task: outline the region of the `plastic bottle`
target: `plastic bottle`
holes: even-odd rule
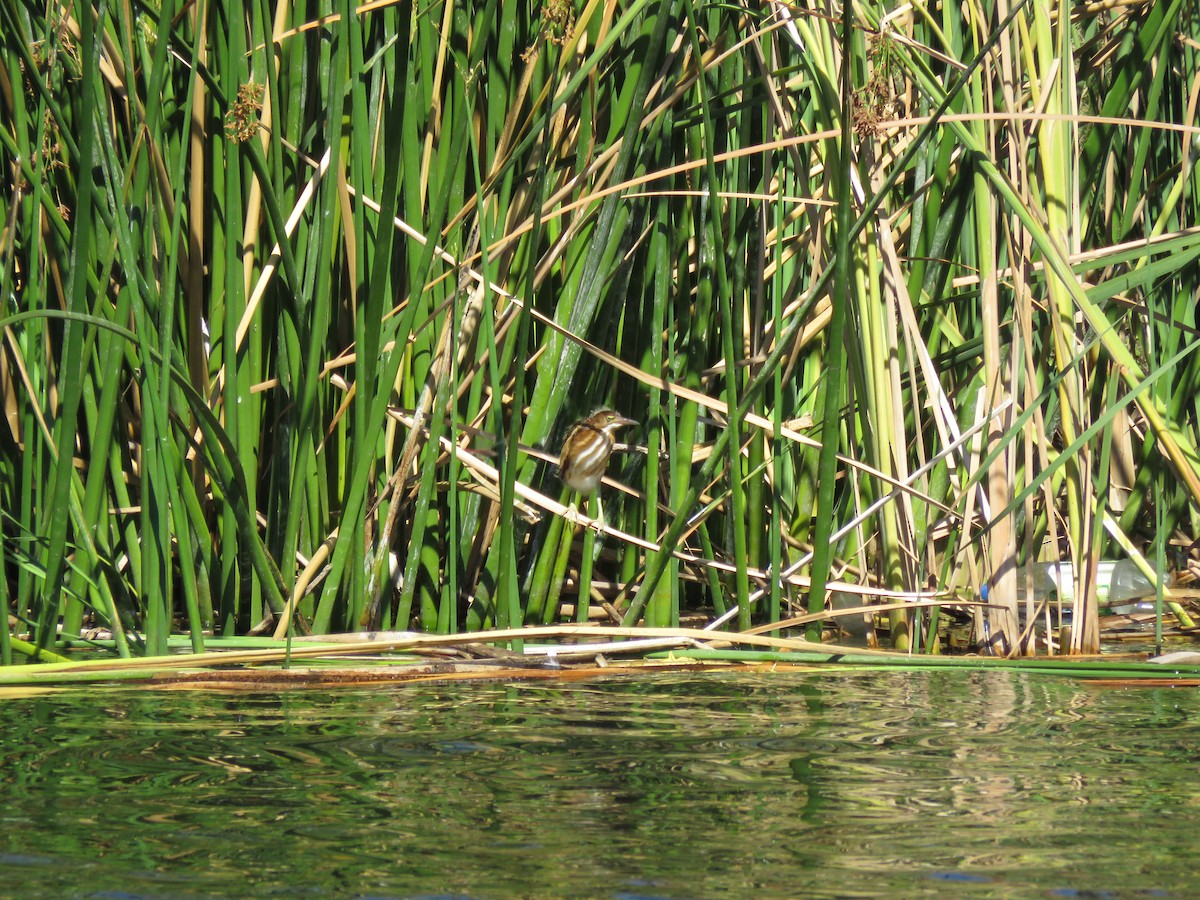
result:
[[[1115,563],[1108,581],[1107,602],[1113,604],[1154,596],[1157,590],[1157,585],[1143,574],[1131,560],[1120,560]]]
[[[1098,602],[1104,605],[1127,605],[1142,598],[1154,596],[1157,589],[1156,584],[1145,576],[1130,559],[1115,561],[1102,561],[1098,563],[1096,591]],[[1054,596],[1067,603],[1074,600],[1074,578],[1073,565],[1068,560],[1055,563],[1049,562],[1018,567],[1015,573],[1018,596],[1023,598],[1026,587],[1027,572],[1032,572],[1032,594],[1035,601]],[[987,584],[980,594],[985,601],[988,597]]]

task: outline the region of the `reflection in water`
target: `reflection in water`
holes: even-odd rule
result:
[[[460,685],[262,695],[113,691],[9,700],[0,705],[4,839],[0,864],[29,895],[217,897],[236,895],[543,897],[873,896],[1112,891],[1188,896],[1197,791],[1192,766],[1198,743],[1199,693],[1175,690],[1095,691],[1070,681],[1008,672],[918,673],[618,678],[581,684]]]

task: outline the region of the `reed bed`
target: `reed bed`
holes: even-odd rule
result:
[[[1147,660],[1143,654],[1011,659],[902,653],[807,642],[803,640],[690,628],[670,629],[556,625],[458,634],[364,633],[337,635],[335,640],[258,640],[259,646],[236,646],[246,639],[212,639],[219,649],[160,657],[45,661],[43,665],[0,668],[0,696],[92,685],[176,689],[253,691],[449,681],[577,680],[684,670],[697,675],[754,671],[789,673],[819,671],[826,676],[861,672],[995,669],[1074,678],[1101,686],[1200,686],[1200,652],[1179,652]],[[521,653],[504,648],[518,639],[525,644]]]
[[[971,647],[996,655],[1097,651],[1096,561],[1128,556],[1150,573],[1199,565],[1198,329],[1200,20],[1192,2],[887,4],[506,3],[49,3],[0,0],[0,557],[0,663],[102,636],[115,656],[164,656],[179,633],[198,654],[213,637],[403,630],[446,635],[501,629],[520,652],[524,627],[606,618],[610,625],[674,628],[696,613],[732,632],[796,630],[815,643],[848,603],[875,605],[865,637],[905,651],[939,652],[952,614],[971,627]],[[558,447],[571,423],[605,406],[640,421],[610,465],[600,522],[592,498],[571,498],[555,476]],[[1069,628],[1037,614],[1017,565],[1069,558],[1078,580]]]

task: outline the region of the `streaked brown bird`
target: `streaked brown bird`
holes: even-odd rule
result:
[[[603,409],[576,423],[569,431],[565,439],[560,453],[559,474],[563,482],[584,497],[595,492],[605,473],[609,458],[614,449],[616,432],[623,427],[637,424],[635,420],[629,419],[610,409]]]

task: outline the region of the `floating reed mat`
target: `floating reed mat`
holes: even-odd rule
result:
[[[585,626],[548,626],[453,635],[429,635],[406,632],[361,633],[277,641],[255,649],[238,648],[141,659],[95,659],[0,669],[0,688],[54,687],[109,682],[160,688],[275,690],[289,688],[463,680],[576,680],[621,674],[629,676],[667,671],[710,672],[748,671],[781,674],[796,672],[849,673],[943,669],[1000,669],[1072,677],[1106,685],[1155,685],[1200,686],[1200,655],[1173,655],[1151,663],[1143,655],[1061,659],[1014,659],[920,656],[812,643],[804,640],[689,628],[674,629]]]

